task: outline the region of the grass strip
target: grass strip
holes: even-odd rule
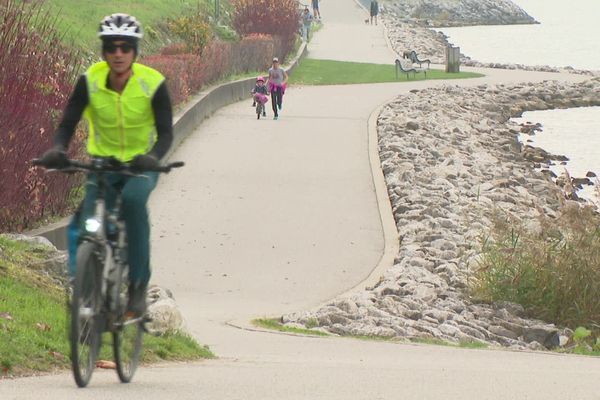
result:
[[[265,318],[261,319],[256,319],[251,322],[256,326],[261,327],[267,329],[283,332],[300,334],[318,336],[331,336],[324,332],[319,331],[311,329],[305,329],[301,328],[291,327],[284,325],[276,319],[270,319]]]
[[[0,376],[24,376],[70,368],[69,347],[67,332],[67,314],[64,291],[43,271],[35,269],[35,265],[42,265],[50,250],[43,246],[35,246],[22,242],[10,240],[0,235]],[[184,361],[215,357],[208,348],[200,345],[192,338],[182,333],[174,333],[158,337],[145,335],[142,363],[147,363],[171,360]],[[112,360],[111,335],[105,334],[103,338],[103,346],[99,359]]]
[[[276,318],[264,318],[260,319],[255,319],[251,322],[256,326],[267,329],[283,332],[308,335],[327,336],[331,336],[330,334],[320,331],[312,329],[307,329],[287,326],[283,324]],[[439,339],[415,339],[410,342],[425,344],[474,349],[484,349],[489,347],[488,344],[475,341],[462,341],[455,343]],[[373,341],[396,342],[401,342],[397,337],[390,337],[362,335],[345,335],[344,337],[355,339]]]
[[[450,73],[440,70],[431,69],[427,71],[427,78],[423,72],[415,74],[410,73],[408,79],[406,73],[399,73],[397,78],[394,64],[378,64],[312,59],[308,58],[301,61],[290,77],[290,83],[294,84],[315,85],[333,85],[379,83],[392,82],[408,82],[437,79],[461,79],[481,77],[485,75],[470,72]]]

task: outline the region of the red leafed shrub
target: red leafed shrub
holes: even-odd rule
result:
[[[250,34],[242,38],[241,41],[235,44],[232,53],[231,63],[235,73],[239,73],[257,70],[267,69],[271,62],[273,54],[279,54],[275,48],[275,41],[271,35],[259,34]]]
[[[78,72],[76,66],[80,65],[77,54],[61,45],[61,38],[53,28],[54,18],[41,11],[41,3],[37,1],[0,0],[0,232],[19,231],[28,228],[33,223],[45,217],[65,212],[70,205],[65,199],[80,182],[80,177],[60,174],[46,174],[42,169],[31,167],[30,160],[39,156],[52,146],[52,138],[57,119],[65,105]],[[71,153],[78,152],[81,141],[77,140],[71,147]]]
[[[237,43],[213,41],[205,47],[202,55],[181,52],[186,48],[173,45],[162,51],[160,55],[145,56],[140,62],[156,69],[165,75],[172,102],[176,105],[183,103],[194,93],[199,91],[206,85],[216,81],[230,73],[242,73],[250,71],[265,70],[269,67],[273,54],[283,54],[283,42],[280,38],[265,34],[252,34],[244,37]]]
[[[170,94],[171,100],[173,104],[179,104],[186,100],[191,93],[190,87],[188,85],[188,67],[185,60],[179,59],[182,55],[181,54],[168,56],[160,55],[156,55],[144,57],[140,62],[153,68],[159,71],[165,76],[168,89]]]
[[[167,56],[179,54],[184,54],[188,52],[187,45],[182,43],[176,43],[178,44],[174,44],[167,46],[166,46],[161,49],[160,50],[160,54],[163,55]]]
[[[231,61],[232,47],[230,43],[220,42],[214,41],[206,47],[201,58],[201,65],[200,67],[205,78],[205,83],[213,82],[221,78],[233,70],[233,67]]]
[[[206,46],[201,57],[196,54],[176,54],[167,56],[163,55],[158,55],[145,57],[141,62],[158,70],[165,76],[172,102],[177,105],[182,103],[187,100],[192,93],[200,91],[204,85],[215,81],[232,71],[231,60],[232,47],[230,43],[218,42],[215,41]]]
[[[298,4],[296,0],[230,0],[233,10],[231,18],[233,26],[241,36],[253,33],[261,33],[277,35],[285,37],[294,35],[298,31],[299,19]]]
[[[292,48],[295,40],[295,36],[298,30],[300,16],[298,10],[298,4],[297,0],[231,0],[233,11],[231,16],[232,24],[238,33],[242,36],[255,33],[270,34],[274,36],[279,36],[283,41],[282,54],[276,53],[277,57],[284,58]]]

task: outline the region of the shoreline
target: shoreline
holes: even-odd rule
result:
[[[386,13],[381,15],[381,19],[386,28],[390,42],[394,50],[399,56],[406,50],[415,50],[421,59],[430,59],[433,64],[445,65],[445,47],[454,45],[448,41],[448,37],[442,32],[431,26],[424,26],[415,22],[408,22],[393,12],[390,14]],[[600,71],[584,69],[577,69],[570,66],[528,65],[516,63],[482,62],[473,59],[469,56],[461,52],[460,57],[461,65],[469,67],[488,68],[563,73],[570,73],[584,75],[588,75],[592,77],[600,76]]]
[[[545,173],[535,170],[517,142],[518,128],[509,118],[535,108],[599,105],[600,100],[593,97],[600,88],[600,79],[573,84],[553,81],[507,85],[481,85],[471,88],[448,86],[426,89],[403,95],[385,106],[378,119],[380,157],[400,239],[400,250],[392,266],[374,287],[332,301],[315,311],[285,315],[283,321],[292,326],[318,325],[323,330],[342,335],[378,336],[411,339],[435,338],[455,342],[480,342],[517,349],[543,350],[567,341],[568,331],[538,320],[525,318],[522,306],[510,303],[482,304],[472,302],[466,292],[471,272],[478,260],[481,234],[492,227],[495,213],[500,212],[532,223],[541,213],[556,217],[562,204],[568,203],[560,190]]]
[[[482,305],[468,296],[469,278],[480,256],[481,234],[493,226],[494,215],[499,212],[528,222],[534,227],[538,215],[557,216],[561,206],[571,204],[546,171],[536,170],[533,163],[545,161],[539,154],[518,142],[519,125],[510,120],[527,111],[600,105],[600,79],[596,73],[582,71],[595,77],[581,83],[568,83],[552,81],[506,85],[483,84],[470,89],[450,85],[416,91],[401,96],[384,107],[378,119],[380,158],[400,239],[400,249],[393,264],[373,287],[334,299],[316,310],[284,315],[281,322],[294,327],[316,326],[321,330],[340,335],[376,336],[407,340],[438,339],[454,342],[476,342],[522,350],[545,350],[567,343],[572,332],[538,320],[525,317],[525,310],[518,304],[503,302]],[[394,52],[402,53],[399,43],[441,44],[440,34],[424,28],[396,22],[390,30],[387,16],[384,21]],[[557,72],[548,67],[534,70]],[[430,32],[426,41],[422,29]],[[417,44],[410,48],[419,51]]]

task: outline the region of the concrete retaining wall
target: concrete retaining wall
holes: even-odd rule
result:
[[[247,78],[214,86],[194,96],[174,117],[174,140],[170,150],[165,159],[169,158],[186,137],[198,127],[203,120],[222,107],[250,97],[250,92],[254,85],[254,78]],[[67,246],[66,227],[70,218],[66,218],[58,222],[26,233],[25,234],[31,236],[44,236],[54,244],[58,249],[65,250]],[[285,68],[289,75],[307,53],[306,44],[303,42],[295,57]]]

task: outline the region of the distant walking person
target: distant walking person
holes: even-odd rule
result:
[[[321,16],[319,8],[319,1],[321,0],[312,0],[313,15],[315,19],[320,21],[321,20]]]
[[[282,107],[282,100],[288,78],[288,74],[279,65],[279,61],[277,57],[273,58],[272,66],[268,72],[268,87],[271,94],[272,106],[274,114],[274,119],[277,120],[279,115],[277,111],[281,111]]]
[[[307,42],[309,41],[309,38],[311,26],[313,20],[313,16],[311,15],[309,10],[306,6],[302,14],[302,39]]]
[[[375,25],[377,25],[377,16],[379,12],[379,8],[378,1],[376,0],[372,0],[370,6],[370,22],[372,25],[374,20],[375,21]]]

